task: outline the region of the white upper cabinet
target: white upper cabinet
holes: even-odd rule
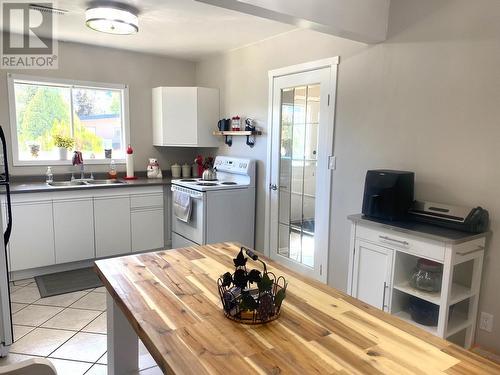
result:
[[[158,146],[210,147],[220,147],[219,139],[211,133],[217,129],[217,124],[220,118],[219,107],[219,89],[196,87],[158,87],[153,89],[153,145]]]

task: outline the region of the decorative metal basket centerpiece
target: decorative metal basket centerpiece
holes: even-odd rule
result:
[[[276,277],[272,272],[268,272],[266,264],[251,250],[242,246],[239,253],[233,261],[235,266],[235,273],[227,272],[218,279],[218,285],[219,293],[223,306],[225,316],[234,321],[246,324],[259,324],[269,322],[278,318],[282,303],[286,295],[287,282],[283,276]],[[248,271],[246,266],[248,258],[245,257],[244,252],[251,260],[261,262],[263,266],[263,272],[256,269]]]

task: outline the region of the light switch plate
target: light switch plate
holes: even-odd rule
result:
[[[485,312],[481,312],[480,318],[480,322],[479,327],[480,329],[491,333],[493,330],[494,315]]]
[[[333,170],[337,169],[336,168],[336,156],[330,156],[329,158],[328,169]]]

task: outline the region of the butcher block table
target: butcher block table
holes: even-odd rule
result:
[[[268,264],[268,270],[286,278],[288,282],[287,296],[283,303],[280,317],[275,321],[262,325],[244,325],[229,320],[223,315],[216,282],[219,276],[234,269],[233,261],[240,248],[236,243],[219,244],[168,250],[96,261],[96,270],[108,292],[108,375],[122,375],[138,372],[138,336],[164,373],[169,374],[343,374],[500,374],[500,366],[443,340],[327,286],[302,276],[261,256]],[[248,267],[259,267],[249,259]]]

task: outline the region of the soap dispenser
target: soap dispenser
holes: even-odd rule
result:
[[[52,183],[53,181],[53,175],[52,171],[51,166],[49,166],[47,167],[46,176],[46,182],[48,183]]]

